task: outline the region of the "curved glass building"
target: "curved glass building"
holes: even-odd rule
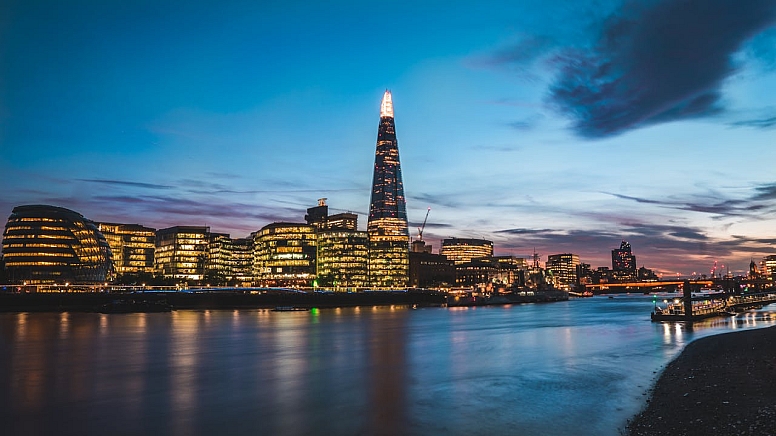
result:
[[[111,253],[108,243],[94,222],[71,210],[59,207],[43,205],[25,205],[14,208],[6,224],[2,247],[7,275],[13,283],[46,284],[84,284],[106,282],[112,269]]]

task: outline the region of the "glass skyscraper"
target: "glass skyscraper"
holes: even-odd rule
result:
[[[369,280],[373,288],[407,287],[409,278],[409,237],[406,210],[398,147],[395,130],[392,95],[387,89],[382,99],[375,158],[370,207],[367,229],[369,240]]]

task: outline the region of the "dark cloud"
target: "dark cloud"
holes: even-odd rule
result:
[[[730,123],[731,126],[738,127],[751,127],[765,129],[776,127],[776,115],[771,117],[762,118],[754,119],[742,120]]]
[[[168,189],[172,189],[172,186],[139,182],[135,182],[119,180],[99,179],[76,179],[79,181],[101,184],[118,186],[135,187],[151,189],[159,189],[163,190]]]
[[[604,23],[602,34],[592,50],[581,49],[567,50],[557,55],[553,62],[561,71],[550,89],[552,103],[562,113],[572,119],[575,132],[582,137],[597,138],[620,134],[628,130],[658,123],[719,114],[723,109],[720,88],[724,79],[736,71],[731,58],[751,38],[776,23],[776,3],[772,0],[666,0],[652,3],[647,7],[630,5]]]

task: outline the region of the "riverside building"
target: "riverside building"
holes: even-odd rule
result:
[[[43,284],[88,284],[104,282],[109,279],[112,267],[111,251],[105,238],[95,223],[85,218],[81,214],[65,208],[43,205],[25,205],[14,208],[6,224],[2,246],[7,276],[12,283]]]
[[[268,225],[253,233],[254,247],[254,276],[261,286],[296,287],[312,287],[316,273],[316,239],[315,226],[307,224],[276,222]]]
[[[458,238],[451,238],[442,240],[442,245],[439,253],[443,255],[448,259],[453,261],[456,265],[466,263],[479,258],[488,258],[493,256],[493,242],[488,240],[480,239]]]
[[[406,210],[406,200],[404,194],[398,146],[395,130],[394,113],[391,93],[387,89],[382,99],[375,156],[373,179],[367,228],[369,243],[368,265],[369,271],[369,282],[372,287],[381,289],[407,286],[409,278],[409,237]]]
[[[154,274],[155,237],[156,233],[155,229],[136,224],[104,223],[99,223],[98,228],[105,238],[111,249],[114,268],[116,275],[133,274]]]
[[[155,266],[157,273],[166,278],[199,281],[203,280],[207,263],[210,229],[206,226],[176,226],[164,229],[156,231],[156,243]]]
[[[551,270],[555,279],[555,284],[557,288],[565,290],[570,290],[573,285],[577,283],[577,267],[580,263],[579,256],[575,254],[567,253],[557,254],[549,255],[546,264],[546,269]]]

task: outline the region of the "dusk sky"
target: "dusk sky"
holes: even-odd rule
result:
[[[205,225],[241,238],[273,221],[303,221],[305,210],[326,196],[332,212],[358,212],[360,228],[366,227],[380,103],[385,88],[392,90],[408,213],[413,238],[428,207],[432,208],[424,238],[438,249],[440,239],[454,236],[493,239],[498,254],[530,255],[572,252],[594,267],[611,265],[610,250],[629,240],[639,263],[667,275],[708,273],[715,260],[736,272],[746,271],[749,261],[776,252],[776,0],[606,1],[584,0],[328,2],[273,1],[5,0],[0,8],[0,218],[21,204],[49,204],[72,209],[93,220],[142,224],[156,228],[178,225]]]

